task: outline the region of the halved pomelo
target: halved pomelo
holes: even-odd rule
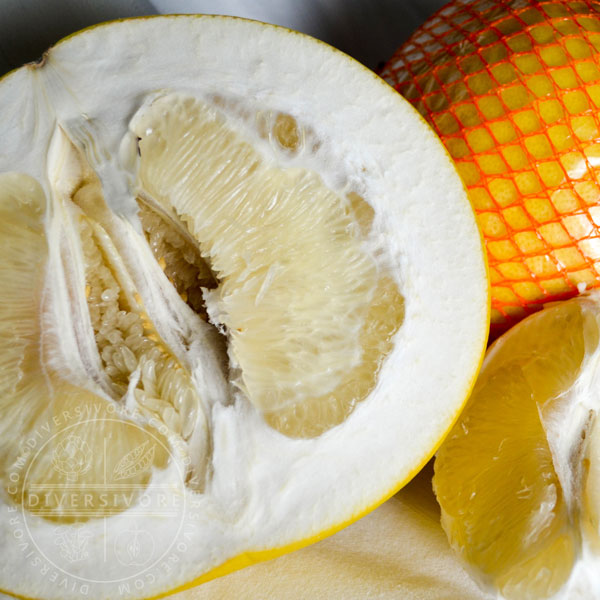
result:
[[[481,240],[462,185],[440,143],[413,109],[382,81],[339,52],[294,32],[242,20],[204,17],[168,17],[113,23],[77,34],[50,51],[40,65],[29,65],[9,75],[0,86],[0,229],[0,337],[3,343],[0,377],[0,589],[30,598],[147,597],[273,556],[323,537],[376,506],[411,478],[428,459],[458,415],[476,375],[488,332],[488,286]]]

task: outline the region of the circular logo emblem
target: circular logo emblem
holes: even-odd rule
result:
[[[179,560],[178,555],[187,551],[186,528],[191,526],[186,519],[185,495],[182,491],[186,478],[184,453],[167,442],[167,430],[162,422],[144,426],[113,416],[83,418],[81,414],[69,414],[65,412],[58,423],[56,417],[37,435],[33,435],[27,440],[9,478],[9,493],[17,505],[16,516],[10,517],[14,535],[25,556],[48,577],[61,578],[64,587],[86,595],[99,587],[111,597],[125,597],[162,577],[169,577],[169,566]],[[93,577],[82,577],[81,572],[93,573]]]

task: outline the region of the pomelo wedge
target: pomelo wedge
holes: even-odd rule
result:
[[[442,523],[452,545],[483,587],[503,598],[532,600],[551,598],[598,598],[600,554],[599,506],[600,474],[599,453],[600,443],[598,386],[600,346],[600,294],[594,291],[588,295],[555,304],[525,319],[496,341],[490,349],[467,408],[437,454],[434,480],[435,490],[442,509]]]

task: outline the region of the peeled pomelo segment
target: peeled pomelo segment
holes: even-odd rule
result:
[[[524,377],[507,370],[501,370],[474,393],[474,402],[483,394],[490,404],[468,412],[451,434],[437,458],[435,488],[438,499],[443,508],[442,522],[453,546],[469,564],[476,566],[477,572],[484,582],[496,586],[504,593],[508,590],[519,591],[521,583],[533,580],[550,568],[561,586],[573,565],[575,543],[568,534],[568,515],[563,495],[535,403],[525,406],[521,399],[531,397],[532,392]],[[549,579],[539,584],[548,596],[558,589]],[[449,480],[449,472],[455,476],[455,483]],[[516,404],[508,404],[511,398]]]
[[[220,111],[198,100],[172,94],[156,99],[134,117],[131,127],[139,141],[140,155],[139,180],[142,191],[186,225],[219,282],[218,289],[204,293],[211,321],[227,333],[235,384],[267,417],[267,421],[277,429],[295,437],[312,437],[340,423],[374,388],[378,367],[392,347],[390,340],[402,323],[403,299],[396,283],[377,263],[367,240],[374,212],[356,192],[346,199],[329,190],[318,175],[305,169],[273,167],[241,134],[235,131]],[[278,115],[271,134],[283,148],[297,150],[301,128],[291,116]]]
[[[552,306],[530,317],[497,341],[490,351],[466,410],[438,453],[435,466],[435,490],[442,509],[442,522],[450,541],[481,582],[497,590],[507,598],[546,598],[587,588],[594,579],[590,574],[599,560],[597,495],[598,485],[598,439],[597,416],[600,400],[596,392],[598,367],[600,319],[600,295],[587,297]]]

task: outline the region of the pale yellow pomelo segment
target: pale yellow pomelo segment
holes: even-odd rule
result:
[[[391,339],[403,321],[403,298],[393,278],[383,275],[366,243],[374,211],[354,192],[348,199],[331,191],[318,175],[306,169],[275,167],[251,145],[250,141],[234,129],[218,109],[186,96],[170,95],[158,99],[134,118],[133,129],[139,140],[140,156],[139,178],[143,193],[186,224],[220,284],[216,290],[205,294],[211,320],[227,334],[235,384],[261,409],[272,426],[292,436],[312,437],[343,421],[358,402],[366,398],[375,386],[379,366],[392,347]],[[279,116],[268,134],[286,151],[297,152],[304,134],[291,116]]]
[[[345,374],[337,388],[330,393],[306,399],[296,403],[290,408],[285,408],[267,413],[265,418],[269,424],[278,430],[289,435],[307,437],[319,435],[324,430],[343,421],[352,411],[358,402],[369,395],[375,386],[382,360],[393,348],[393,335],[404,317],[404,302],[396,284],[391,278],[383,277],[378,281],[373,300],[366,315],[359,337],[359,342],[363,352],[361,362]]]
[[[44,270],[47,254],[43,225],[46,202],[41,186],[28,175],[12,174],[0,175],[0,250],[2,257],[0,264],[0,342],[2,349],[0,356],[0,432],[0,457],[4,463],[14,451],[14,433],[30,426],[41,407],[35,393],[35,386],[28,376],[39,364],[41,298],[44,282]],[[34,400],[33,407],[20,400],[21,389]]]
[[[489,354],[467,408],[439,451],[435,463],[435,490],[442,509],[442,522],[452,545],[482,582],[498,590],[507,598],[547,598],[560,591],[571,575],[582,548],[581,515],[597,525],[598,432],[591,428],[597,408],[593,382],[596,371],[600,307],[597,296],[592,299],[570,301],[547,309],[527,319],[498,341]],[[588,508],[584,504],[586,473],[588,469],[587,488]]]
[[[380,600],[457,600],[483,600],[490,597],[480,590],[467,574],[449,547],[439,521],[439,509],[431,488],[431,469],[427,468],[413,482],[373,512],[337,534],[308,547],[270,561],[264,562],[169,597],[173,600],[224,600],[232,598],[239,600],[304,600],[308,598],[347,599],[376,598]]]

